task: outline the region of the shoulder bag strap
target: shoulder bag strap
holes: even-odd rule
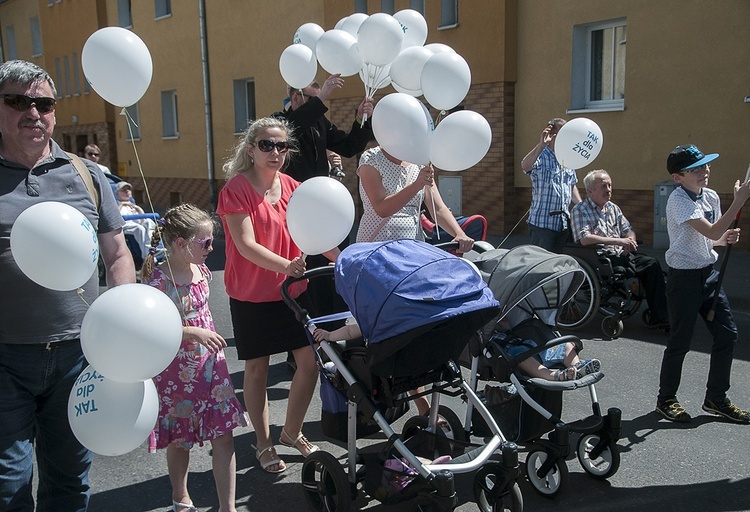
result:
[[[67,155],[71,157],[72,163],[79,174],[94,203],[96,209],[98,212],[100,203],[99,193],[95,186],[90,172],[87,167],[78,156],[72,153],[66,152]]]

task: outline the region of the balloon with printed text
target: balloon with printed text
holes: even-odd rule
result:
[[[600,127],[592,120],[585,118],[576,118],[565,123],[559,130],[555,138],[554,151],[558,162],[564,167],[572,169],[580,169],[592,163],[600,153],[603,142],[603,137]]]
[[[43,287],[59,291],[75,290],[91,279],[96,270],[99,257],[99,249],[97,233],[90,221],[76,208],[61,202],[47,201],[30,206],[19,215],[11,228],[10,241],[10,249],[14,260],[23,273],[31,280]]]
[[[91,451],[100,455],[111,456],[123,455],[137,448],[145,441],[156,424],[159,408],[158,394],[152,379],[130,383],[117,382],[105,377],[90,365],[77,378],[70,393],[68,403],[68,418],[71,429],[80,443]]]

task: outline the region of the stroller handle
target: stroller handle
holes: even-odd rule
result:
[[[434,244],[434,247],[447,251],[456,251],[459,247],[459,243],[454,241],[445,242]],[[475,241],[475,242],[471,250],[476,252],[480,254],[489,250],[486,244],[476,243],[481,241]]]
[[[307,270],[299,277],[294,277],[290,276],[285,279],[281,287],[281,295],[283,300],[294,313],[298,322],[305,324],[309,316],[308,311],[303,308],[289,293],[289,288],[293,283],[309,279],[313,279],[322,276],[329,276],[334,274],[334,266],[327,266]]]

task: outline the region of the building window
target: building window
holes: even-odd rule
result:
[[[31,17],[30,20],[30,25],[32,41],[32,56],[35,57],[42,55],[42,40],[40,26],[38,17]]]
[[[63,86],[62,77],[62,69],[60,59],[56,57],[55,62],[56,79],[55,77],[57,93],[57,98],[62,98],[62,90]]]
[[[117,0],[118,16],[118,23],[120,27],[124,28],[128,28],[132,27],[131,0]]]
[[[585,109],[624,110],[624,98],[626,51],[626,19],[619,19],[574,27],[573,42],[572,92],[571,105],[572,109]]]
[[[256,116],[255,93],[255,85],[253,79],[241,79],[233,81],[234,95],[235,123],[235,133],[242,133],[247,127],[250,121],[254,120]]]
[[[425,1],[423,0],[410,0],[409,4],[410,8],[418,12],[423,15],[424,15],[425,9]]]
[[[78,56],[76,53],[72,53],[72,59],[73,63],[72,65],[73,69],[74,87],[74,95],[79,96],[81,93],[80,78]]]
[[[65,82],[64,81],[65,91],[65,96],[70,98],[71,94],[70,66],[69,59],[67,55],[63,57],[64,72],[64,76]]]
[[[7,47],[8,55],[7,53],[8,60],[16,60],[18,57],[16,42],[14,27],[13,25],[6,26],[6,35]]]
[[[381,12],[393,15],[395,12],[395,1],[393,0],[381,0]]]
[[[161,96],[162,120],[163,131],[162,138],[178,138],[179,134],[178,129],[178,119],[177,96],[176,90],[171,90],[169,91],[162,91]]]
[[[155,0],[155,16],[157,19],[163,17],[171,16],[172,13],[171,8],[171,0]]]
[[[128,130],[126,140],[131,141],[137,141],[141,139],[140,121],[138,103],[124,108]]]
[[[441,24],[439,28],[452,28],[458,26],[458,0],[441,0]]]
[[[354,5],[354,12],[357,13],[363,13],[367,14],[368,10],[367,9],[367,0],[355,0]]]

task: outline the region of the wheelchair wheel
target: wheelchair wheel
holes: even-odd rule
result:
[[[601,328],[604,335],[613,338],[617,338],[622,334],[624,327],[622,320],[616,319],[612,316],[606,316],[601,323]]]
[[[346,512],[350,510],[352,502],[352,490],[345,471],[339,462],[332,454],[322,451],[318,451],[309,455],[305,460],[302,467],[301,478],[305,494],[310,504],[317,510],[323,510],[327,512]]]
[[[573,256],[583,270],[585,277],[583,283],[572,299],[560,308],[557,319],[557,327],[573,330],[581,329],[589,323],[597,312],[601,298],[601,288],[595,272],[589,264],[577,257]]]
[[[566,485],[569,477],[569,472],[564,459],[557,460],[549,472],[545,475],[541,476],[537,473],[548,457],[547,453],[538,450],[530,452],[527,456],[526,461],[526,474],[530,483],[535,490],[544,497],[551,499],[559,494]]]
[[[478,507],[482,512],[523,512],[523,497],[519,485],[515,482],[504,490],[497,498],[492,498],[488,495],[492,493],[495,486],[501,478],[502,473],[507,470],[501,464],[495,463],[490,463],[483,466],[476,474],[474,480],[473,488],[475,500]]]
[[[620,462],[620,455],[619,450],[615,441],[610,441],[595,460],[590,457],[591,452],[601,440],[600,436],[596,434],[582,435],[578,443],[577,453],[578,459],[582,467],[588,475],[596,479],[606,479],[615,474],[619,468]]]
[[[614,284],[608,284],[609,287],[617,286],[617,289],[607,291],[602,290],[602,297],[609,297],[609,300],[602,300],[599,308],[602,313],[607,316],[618,314],[622,320],[626,320],[635,314],[639,309],[644,298],[640,281],[637,277],[627,279],[625,282],[621,282]]]

